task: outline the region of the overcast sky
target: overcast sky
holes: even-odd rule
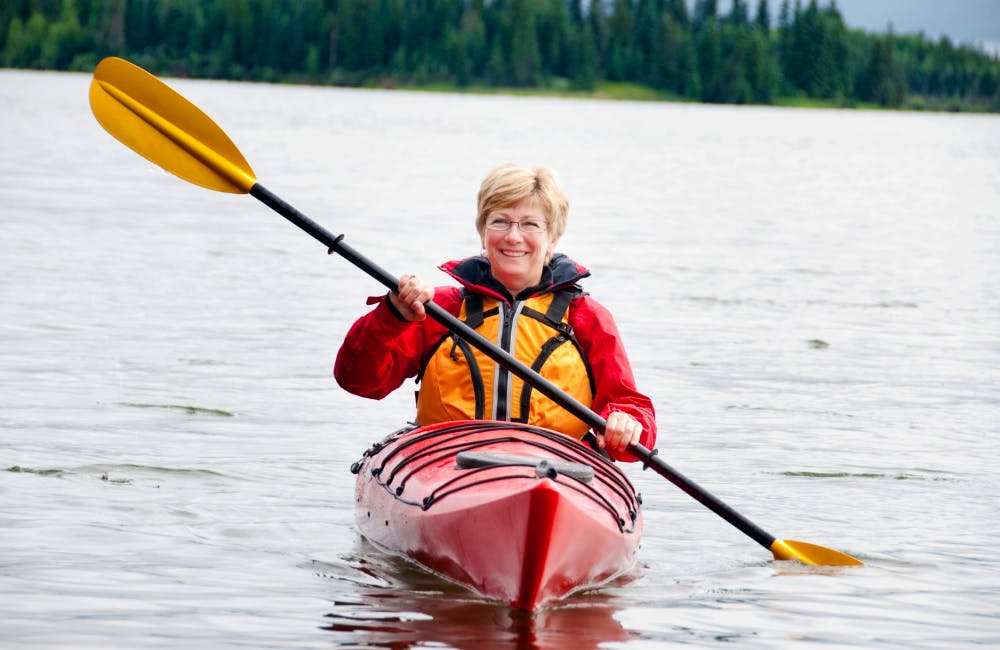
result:
[[[921,31],[934,40],[945,34],[956,42],[989,42],[1000,45],[1000,1],[996,0],[837,0],[837,6],[849,26],[870,30],[885,31],[886,25],[891,22],[896,33],[915,33]]]
[[[936,40],[944,34],[957,43],[981,43],[991,52],[1000,50],[1000,0],[836,0],[837,7],[849,27],[882,33],[886,32],[888,24],[892,24],[894,33],[901,34],[923,32],[927,37]],[[782,0],[769,0],[773,20],[777,20]],[[731,0],[719,0],[720,13],[728,12],[731,5]],[[747,0],[752,14],[756,9],[758,0]],[[831,0],[818,0],[820,6],[828,6]],[[801,0],[804,7],[810,0]]]

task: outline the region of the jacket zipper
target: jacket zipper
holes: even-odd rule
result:
[[[511,373],[496,363],[493,408],[493,419],[504,421],[509,420],[510,412]],[[523,301],[515,301],[510,308],[505,308],[504,303],[499,303],[501,325],[498,344],[501,349],[508,353],[513,355],[513,343],[515,339],[517,320],[524,305]]]

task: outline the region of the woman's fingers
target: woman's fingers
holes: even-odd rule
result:
[[[600,447],[615,451],[624,451],[631,445],[639,442],[642,431],[642,426],[635,418],[623,412],[613,412],[607,417],[605,432],[599,439],[602,443]]]
[[[433,298],[433,288],[412,274],[406,274],[400,277],[397,291],[398,303],[394,302],[406,319],[412,321],[426,319],[426,312],[424,308],[424,303]]]

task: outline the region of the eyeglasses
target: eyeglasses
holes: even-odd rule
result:
[[[500,217],[492,217],[486,220],[485,227],[490,230],[497,231],[509,231],[511,227],[516,225],[522,234],[529,234],[533,235],[545,232],[547,223],[543,220],[533,219],[526,219],[522,221],[514,221]]]

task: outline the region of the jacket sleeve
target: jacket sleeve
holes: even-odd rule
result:
[[[654,407],[650,398],[638,391],[630,363],[616,324],[610,312],[588,294],[573,301],[568,320],[580,345],[590,364],[595,383],[593,410],[603,418],[616,411],[623,411],[638,420],[642,426],[640,444],[651,450],[656,444],[657,430]],[[617,460],[636,461],[635,457],[625,454],[615,456]]]
[[[349,330],[338,352],[333,373],[338,384],[348,392],[372,399],[382,399],[399,387],[407,379],[416,376],[425,363],[435,344],[447,330],[431,318],[418,322],[407,322],[394,313],[386,296],[368,298],[368,304],[376,304],[375,308],[357,320]],[[436,287],[434,302],[456,315],[460,304],[458,289],[453,287]]]

